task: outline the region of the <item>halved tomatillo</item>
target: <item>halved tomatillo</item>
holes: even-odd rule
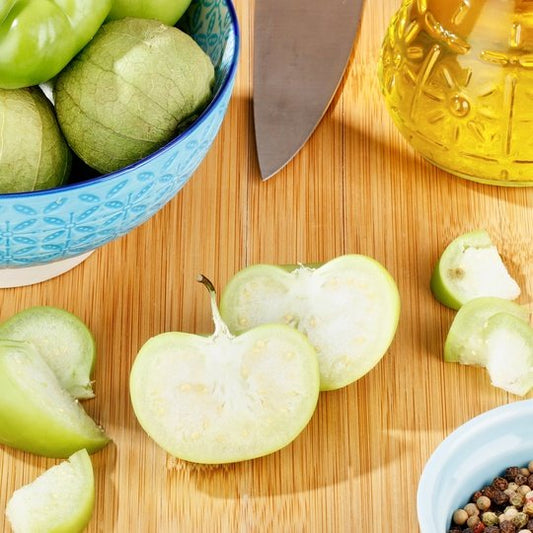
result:
[[[212,336],[208,337],[182,332],[167,332],[151,338],[141,347],[132,367],[130,377],[130,395],[134,411],[142,427],[155,442],[173,456],[196,463],[217,464],[236,462],[263,456],[278,450],[293,441],[306,426],[315,410],[319,393],[319,373],[316,352],[303,334],[285,325],[263,325],[237,337],[230,333],[219,314],[213,286],[205,277],[200,280],[209,288],[215,329]]]
[[[397,328],[400,310],[400,299],[397,287],[392,277],[382,265],[373,259],[363,255],[352,254],[338,257],[320,266],[306,266],[286,267],[264,264],[256,264],[243,269],[230,280],[222,293],[220,306],[222,315],[232,333],[239,334],[262,324],[276,323],[288,325],[305,334],[318,353],[321,381],[321,390],[333,390],[348,385],[368,373],[381,359],[391,344]]]

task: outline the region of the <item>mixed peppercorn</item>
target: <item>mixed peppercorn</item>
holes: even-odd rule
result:
[[[525,467],[510,467],[505,470],[502,475],[493,479],[492,483],[475,492],[467,504],[453,513],[452,523],[447,533],[533,533],[533,460]]]

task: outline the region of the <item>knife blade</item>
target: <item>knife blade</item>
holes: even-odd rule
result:
[[[253,113],[257,154],[262,179],[266,180],[275,174],[295,156],[311,135],[326,111],[339,85],[348,62],[358,27],[363,0],[255,0],[254,31]]]

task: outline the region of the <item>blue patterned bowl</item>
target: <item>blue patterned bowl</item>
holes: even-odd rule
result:
[[[518,401],[492,409],[470,420],[451,433],[437,448],[428,461],[423,471],[418,485],[417,500],[418,517],[421,533],[445,533],[449,529],[453,513],[456,509],[464,506],[475,491],[488,484],[510,466],[526,466],[533,458],[533,399]]]
[[[218,132],[226,112],[234,83],[239,52],[239,29],[235,11],[231,0],[194,0],[182,19],[184,28],[211,58],[215,66],[215,89],[212,101],[192,125],[169,143],[141,161],[115,172],[49,190],[0,195],[0,287],[29,284],[44,280],[64,272],[80,262],[92,251],[124,235],[150,218],[177,194],[203,160]]]

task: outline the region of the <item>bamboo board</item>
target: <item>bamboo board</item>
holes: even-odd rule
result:
[[[533,253],[531,249],[533,189],[505,189],[466,182],[436,169],[414,154],[395,130],[383,106],[376,78],[376,63],[382,37],[398,1],[366,2],[360,31],[343,84],[314,135],[294,160],[274,178],[261,183],[256,161],[251,117],[253,1],[235,0],[242,34],[240,67],[230,107],[217,140],[193,179],[161,212],[131,234],[94,252],[82,265],[56,279],[29,287],[0,290],[0,321],[31,305],[55,305],[72,311],[86,321],[97,339],[96,399],[85,403],[87,411],[104,426],[114,442],[93,457],[98,497],[88,532],[328,532],[417,531],[416,508],[417,480],[428,457],[443,438],[464,421],[488,409],[518,399],[491,387],[483,370],[442,363],[442,346],[454,313],[435,302],[428,287],[431,271],[444,246],[458,234],[480,227],[487,228],[523,290],[522,302],[528,302],[533,288]],[[279,452],[260,459],[218,468],[199,468],[171,459],[141,431],[129,404],[128,375],[135,353],[149,337],[170,329],[202,333],[212,330],[208,297],[195,279],[202,272],[220,288],[242,266],[257,262],[284,263],[325,261],[343,253],[363,253],[381,261],[396,279],[402,297],[402,312],[396,338],[382,361],[365,378],[341,390],[322,394],[312,421],[295,442]],[[0,531],[10,531],[2,513],[11,492],[57,462],[0,447]]]

